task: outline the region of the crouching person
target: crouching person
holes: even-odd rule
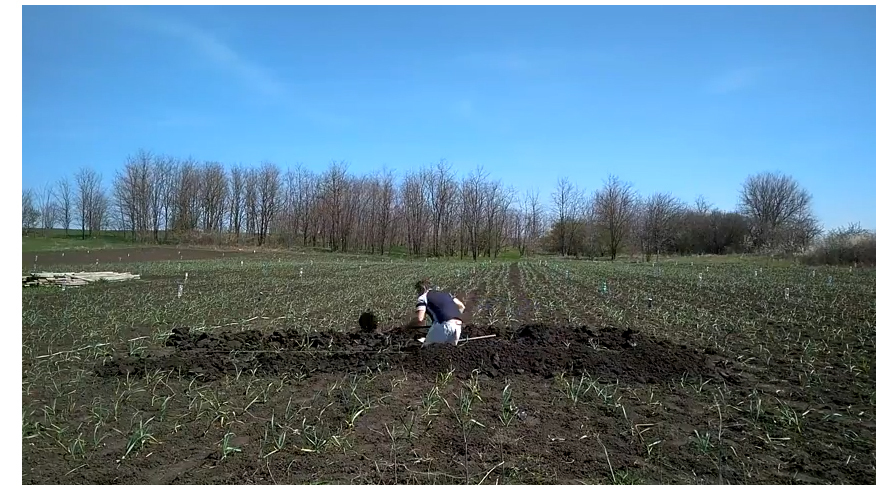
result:
[[[460,337],[462,324],[461,315],[466,307],[460,300],[450,293],[430,289],[430,281],[426,279],[416,283],[416,291],[418,295],[415,308],[415,313],[411,325],[417,326],[424,325],[426,316],[430,316],[432,323],[424,342],[424,346],[436,343],[445,343],[457,345]]]

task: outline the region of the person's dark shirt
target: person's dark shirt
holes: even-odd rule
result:
[[[461,315],[458,305],[454,301],[454,296],[448,293],[434,290],[430,290],[419,297],[416,304],[416,310],[425,310],[434,323],[440,323],[448,321],[452,319],[459,319]]]

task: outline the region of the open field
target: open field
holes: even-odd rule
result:
[[[97,236],[82,238],[80,230],[71,229],[66,236],[64,229],[41,230],[41,229],[22,236],[22,252],[60,251],[65,250],[71,251],[78,250],[93,250],[115,248],[125,248],[139,245],[128,240],[125,233],[118,231],[104,231]]]
[[[87,249],[68,251],[49,251],[23,252],[23,269],[27,271],[34,270],[35,266],[40,270],[53,267],[85,266],[101,264],[106,268],[112,263],[130,264],[163,261],[189,261],[211,259],[225,260],[228,252],[230,258],[236,257],[238,262],[247,258],[257,258],[256,250],[234,248],[227,250],[219,250],[161,247],[156,246],[135,247],[95,250]]]
[[[601,263],[530,259],[489,263],[387,260],[352,256],[196,252],[154,248],[125,259],[121,251],[95,252],[81,259],[39,256],[40,271],[126,271],[142,275],[139,281],[91,284],[78,288],[24,288],[22,296],[22,483],[190,483],[457,483],[874,484],[876,480],[876,272],[872,269],[780,267],[734,262]],[[467,302],[465,336],[497,334],[496,338],[467,342],[456,348],[418,346],[424,331],[400,329],[414,302],[412,283],[424,275]],[[380,332],[358,332],[357,318],[368,309],[379,316]],[[23,271],[31,270],[34,254],[23,254]]]

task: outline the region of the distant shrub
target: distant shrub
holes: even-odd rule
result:
[[[802,262],[812,265],[846,265],[850,264],[867,265],[876,265],[876,233],[865,229],[856,224],[847,227],[834,229],[829,232],[810,250],[802,256]]]

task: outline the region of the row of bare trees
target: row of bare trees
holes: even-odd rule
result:
[[[741,190],[738,211],[724,211],[711,207],[701,195],[692,206],[688,206],[668,192],[658,192],[642,197],[631,184],[611,175],[601,187],[588,196],[566,178],[560,179],[552,196],[554,207],[554,223],[548,238],[550,250],[565,255],[616,258],[621,251],[627,250],[641,254],[649,261],[652,256],[667,253],[737,253],[749,251],[801,252],[811,245],[821,230],[811,210],[811,197],[792,177],[774,173],[760,173],[746,179]]]
[[[48,184],[37,190],[29,188],[22,191],[22,227],[25,234],[39,228],[46,230],[62,226],[67,236],[73,224],[77,224],[80,228],[82,238],[92,237],[107,225],[107,217],[109,210],[109,199],[102,186],[102,175],[91,168],[83,167],[75,174],[73,183],[66,177],[53,184]]]
[[[615,258],[626,250],[650,256],[668,253],[719,253],[752,250],[803,249],[820,233],[811,210],[811,197],[794,179],[773,172],[749,177],[742,187],[739,210],[727,212],[712,208],[701,198],[691,207],[664,191],[642,197],[630,184],[611,175],[601,187],[588,195],[565,177],[559,180],[547,204],[537,191],[517,192],[479,167],[461,176],[445,160],[398,175],[385,167],[361,177],[350,173],[347,163],[334,161],[319,173],[299,164],[284,171],[270,162],[251,167],[160,155],[141,150],[126,159],[123,167],[115,173],[108,191],[103,188],[103,177],[91,168],[80,168],[72,183],[67,177],[38,191],[23,190],[23,229],[79,226],[82,237],[92,236],[101,229],[121,230],[135,241],[154,242],[254,243],[327,248],[334,251],[386,253],[397,247],[411,255],[477,257],[495,257],[509,247],[523,254],[550,250],[566,256]]]

